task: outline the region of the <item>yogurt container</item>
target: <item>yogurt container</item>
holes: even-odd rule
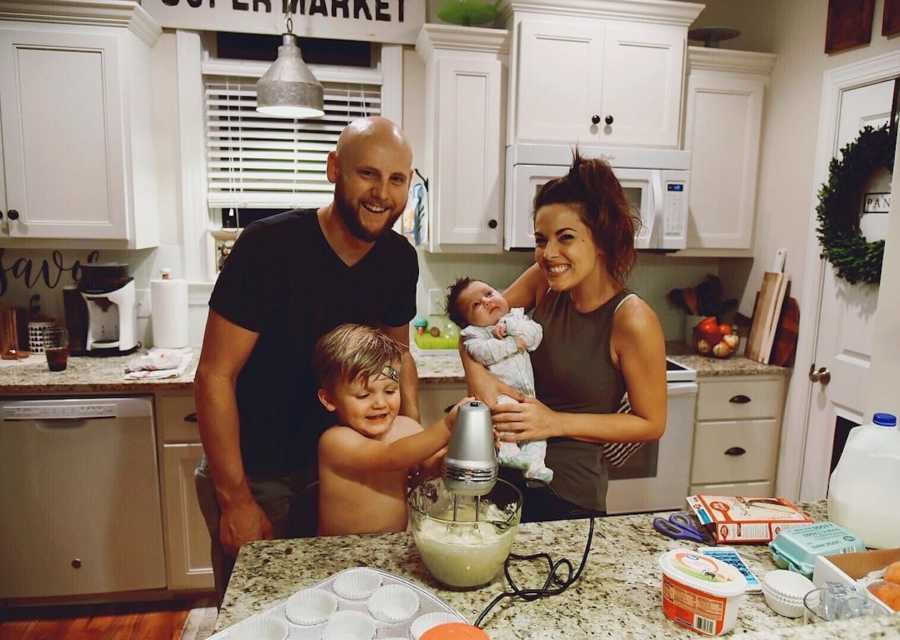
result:
[[[662,595],[662,605],[664,613],[671,620],[694,631],[705,635],[716,636],[730,632],[735,626],[738,609],[744,598],[747,587],[746,579],[737,569],[721,561],[688,549],[676,549],[663,554],[659,560],[663,574]]]

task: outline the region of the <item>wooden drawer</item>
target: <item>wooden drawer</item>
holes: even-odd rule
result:
[[[697,411],[697,420],[733,420],[757,418],[773,418],[780,415],[783,403],[784,379],[774,379],[755,380],[746,378],[736,379],[725,379],[719,380],[703,380],[699,385]]]
[[[700,423],[696,424],[691,480],[692,484],[725,483],[758,480],[772,480],[774,476],[778,438],[778,429],[776,420],[752,420]]]
[[[164,443],[195,443],[200,442],[198,426],[196,419],[196,412],[193,395],[187,392],[186,394],[158,395],[156,404],[158,429]]]
[[[759,498],[772,497],[773,486],[771,482],[764,482],[739,483],[717,484],[691,485],[690,490],[690,495],[737,496]]]

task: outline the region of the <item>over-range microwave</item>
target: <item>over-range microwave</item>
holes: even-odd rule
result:
[[[635,248],[676,250],[686,248],[688,209],[690,151],[644,148],[580,146],[578,151],[583,157],[602,158],[611,165],[642,224],[635,237]],[[533,201],[538,189],[549,180],[567,174],[572,161],[574,148],[566,145],[531,144],[516,144],[507,146],[504,240],[505,250],[534,248],[533,214]]]

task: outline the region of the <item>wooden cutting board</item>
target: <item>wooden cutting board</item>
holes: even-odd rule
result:
[[[776,310],[780,303],[779,296],[784,294],[783,282],[785,277],[783,273],[766,272],[763,277],[763,283],[756,300],[750,332],[745,353],[747,358],[760,362],[768,361],[768,353],[763,350],[772,329],[777,320],[775,316]]]
[[[770,363],[779,366],[792,366],[795,358],[799,331],[800,310],[797,300],[791,297],[787,297],[784,302],[778,325],[770,358]]]

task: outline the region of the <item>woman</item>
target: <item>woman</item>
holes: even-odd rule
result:
[[[608,471],[599,443],[659,440],[666,427],[665,341],[657,316],[645,302],[623,288],[624,282],[635,260],[634,237],[636,223],[622,189],[608,164],[600,160],[581,158],[577,153],[567,176],[549,181],[534,198],[535,263],[503,293],[512,307],[534,308],[533,318],[543,326],[544,340],[532,355],[537,399],[527,398],[502,384],[460,350],[472,392],[492,406],[495,429],[501,439],[512,442],[549,439],[546,463],[555,473],[550,486],[525,486],[518,472],[513,479],[525,492],[523,521],[550,520],[605,514]],[[616,414],[625,390],[631,405],[631,414]],[[519,404],[494,404],[500,392],[520,399]]]

